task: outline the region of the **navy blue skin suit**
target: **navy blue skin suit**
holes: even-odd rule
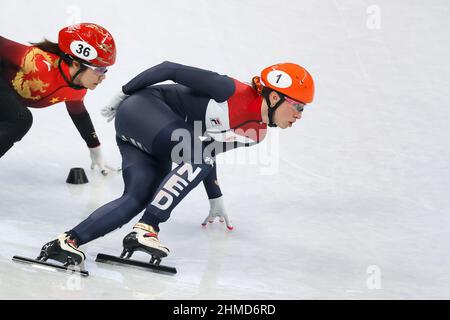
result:
[[[210,200],[222,196],[221,190],[217,182],[217,175],[215,157],[219,152],[205,152],[199,157],[194,148],[205,151],[207,146],[213,143],[221,143],[223,149],[227,150],[238,147],[252,145],[239,142],[218,142],[213,139],[203,141],[194,135],[194,122],[202,125],[202,133],[206,130],[205,117],[208,107],[212,103],[223,103],[235,95],[237,83],[233,78],[213,72],[166,61],[143,72],[122,87],[123,92],[129,96],[119,105],[115,119],[116,139],[122,158],[122,171],[124,183],[124,191],[121,197],[106,204],[96,210],[80,224],[68,232],[81,246],[124,225],[145,209],[141,222],[152,226],[159,232],[159,223],[164,222],[169,218],[172,211],[185,196],[202,181]],[[173,140],[172,134],[181,128],[190,134],[190,138]],[[179,160],[174,160],[172,156],[172,148],[182,146]],[[253,102],[257,96],[252,88],[247,86]],[[175,84],[154,85],[171,79]],[[172,163],[177,164],[172,171]]]

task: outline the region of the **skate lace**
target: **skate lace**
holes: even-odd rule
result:
[[[146,238],[151,237],[157,239],[158,239],[158,238],[157,234],[152,232],[147,232],[149,233],[145,233],[143,236]]]
[[[78,248],[78,246],[75,240],[70,238],[68,238],[67,240],[66,238],[66,243],[67,243],[73,247],[76,248]]]

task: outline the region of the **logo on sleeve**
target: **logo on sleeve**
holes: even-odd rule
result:
[[[209,120],[213,127],[222,126],[222,124],[220,120],[220,118],[210,118]]]

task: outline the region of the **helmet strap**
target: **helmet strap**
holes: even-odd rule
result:
[[[263,89],[262,95],[264,98],[268,107],[268,115],[269,121],[268,126],[271,127],[277,127],[277,126],[273,120],[273,117],[276,110],[284,101],[285,99],[284,95],[280,94],[280,93],[275,91],[280,97],[280,99],[272,108],[271,106],[269,97],[271,92],[275,90],[269,90],[266,88]]]
[[[69,80],[66,76],[62,70],[61,64],[63,60],[70,65],[69,62],[71,63],[75,60],[74,59],[68,60],[66,55],[66,57],[62,57],[62,59],[60,59],[58,64],[58,68],[62,76],[69,86],[70,87],[76,90],[81,90],[86,89],[84,86],[78,85],[74,83],[74,81],[78,75],[84,71],[86,69],[85,68],[82,64],[79,69],[72,78],[72,79]]]

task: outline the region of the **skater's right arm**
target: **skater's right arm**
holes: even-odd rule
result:
[[[225,222],[228,229],[233,231],[233,227],[229,218],[228,217],[224,204],[223,197],[217,178],[217,163],[215,163],[213,168],[209,174],[204,178],[203,183],[209,199],[210,207],[209,213],[202,223],[203,226],[206,226],[208,222],[212,223],[218,216],[220,221],[221,222]]]
[[[13,41],[6,38],[0,36],[0,58],[1,62],[6,61],[16,66],[20,67],[23,56],[30,47]]]
[[[123,93],[130,95],[136,91],[149,86],[165,81],[170,80],[206,94],[218,102],[224,102],[235,92],[235,85],[233,79],[225,75],[221,75],[214,72],[166,61],[150,68],[138,75],[122,87]]]
[[[203,181],[204,186],[209,199],[212,199],[217,198],[222,196],[222,194],[217,178],[217,164],[215,163],[213,168],[209,174]]]

